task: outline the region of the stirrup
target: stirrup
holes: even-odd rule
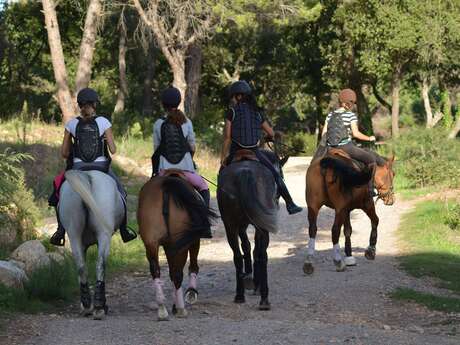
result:
[[[64,246],[65,244],[65,232],[64,232],[60,229],[58,229],[51,237],[49,241],[52,245],[59,246]]]
[[[288,212],[290,215],[298,213],[302,211],[303,209],[303,208],[298,206],[294,204],[290,204],[292,205],[286,205],[286,208]]]
[[[127,227],[124,229],[120,229],[120,234],[124,243],[126,243],[130,241],[135,239],[137,237],[137,233],[133,230]]]

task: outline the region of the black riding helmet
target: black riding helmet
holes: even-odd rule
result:
[[[230,87],[230,97],[231,97],[236,94],[250,95],[252,94],[252,90],[250,86],[246,81],[242,80],[232,83]]]
[[[85,104],[92,103],[99,103],[99,98],[97,93],[94,89],[88,88],[84,88],[78,92],[77,98],[77,102],[80,106]]]
[[[177,108],[181,102],[181,95],[180,91],[176,88],[175,87],[171,87],[164,90],[161,95],[161,99],[162,103],[165,108]]]

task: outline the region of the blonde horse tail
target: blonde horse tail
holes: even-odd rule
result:
[[[109,225],[100,209],[92,195],[91,190],[91,185],[89,177],[85,172],[76,170],[68,170],[65,174],[65,178],[69,183],[71,187],[81,198],[85,204],[94,214],[102,226],[109,233],[115,231]]]

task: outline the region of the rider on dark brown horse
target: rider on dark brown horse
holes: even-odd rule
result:
[[[342,89],[339,94],[340,107],[328,114],[323,129],[321,143],[313,159],[324,156],[327,147],[331,147],[340,149],[346,152],[353,158],[367,165],[376,163],[380,166],[385,165],[385,160],[375,153],[358,147],[352,142],[352,137],[364,141],[375,142],[375,137],[366,135],[360,132],[358,125],[358,120],[357,116],[352,110],[357,100],[355,91],[348,89]]]
[[[295,204],[279,172],[275,169],[273,165],[258,148],[258,144],[264,131],[270,138],[274,138],[274,131],[265,119],[262,111],[257,105],[250,86],[246,81],[237,81],[230,86],[230,95],[232,104],[225,117],[224,140],[221,155],[221,163],[223,167],[231,162],[236,152],[240,150],[249,150],[253,151],[261,163],[270,169],[275,178],[280,194],[286,202],[286,207],[289,214],[294,214],[302,211],[302,208]]]
[[[206,206],[209,207],[210,199],[210,192],[207,184],[201,175],[197,174],[194,166],[193,157],[196,149],[195,140],[195,136],[192,123],[178,107],[181,102],[181,96],[180,92],[177,88],[171,87],[162,92],[161,99],[166,115],[157,120],[154,125],[154,143],[155,151],[152,157],[153,171],[153,175],[163,176],[167,169],[180,170],[182,175],[186,178],[189,183],[196,189],[203,199]],[[210,231],[202,237],[211,238],[212,235]]]

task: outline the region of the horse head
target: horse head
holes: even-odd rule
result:
[[[381,166],[377,165],[375,170],[374,179],[374,185],[377,190],[379,199],[382,199],[385,205],[392,205],[395,200],[393,182],[395,174],[393,170],[394,156],[386,160],[385,164]]]

